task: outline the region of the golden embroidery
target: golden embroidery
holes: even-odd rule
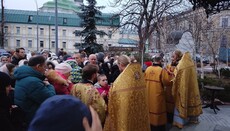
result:
[[[104,131],[150,131],[149,115],[147,99],[147,91],[145,86],[144,75],[141,71],[141,67],[138,63],[134,63],[129,65],[128,66],[124,71],[120,74],[113,84],[112,88],[110,88],[109,97],[108,113],[109,113],[104,127]],[[140,72],[138,73],[135,72]]]

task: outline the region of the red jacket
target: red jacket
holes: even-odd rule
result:
[[[58,95],[70,94],[71,88],[72,90],[73,83],[71,81],[70,82],[66,76],[57,71],[56,71],[58,75],[59,75],[64,79],[67,81],[68,81],[69,85],[66,85],[60,84],[56,82],[51,82],[51,83],[54,87],[57,95]]]
[[[108,94],[110,87],[108,84],[107,86],[103,87],[102,86],[99,88],[97,88],[98,92],[101,94],[105,91],[106,96],[108,96]]]

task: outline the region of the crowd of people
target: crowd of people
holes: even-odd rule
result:
[[[178,50],[174,51],[172,55],[172,62],[164,68],[161,55],[156,55],[145,70],[144,71],[139,62],[126,55],[114,55],[101,52],[87,56],[85,52],[77,52],[70,55],[61,50],[57,55],[59,59],[53,59],[47,50],[37,54],[32,54],[28,60],[24,48],[17,48],[11,56],[5,56],[1,57],[0,74],[0,83],[1,88],[0,97],[0,124],[0,131],[23,131],[27,130],[32,131],[52,131],[65,130],[108,131],[164,131],[168,130],[173,126],[181,128],[188,123],[198,123],[198,117],[202,112],[201,104],[194,62],[188,52],[183,53]]]

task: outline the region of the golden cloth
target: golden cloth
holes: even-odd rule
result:
[[[146,69],[145,74],[146,86],[148,90],[149,111],[150,120],[150,124],[156,126],[158,126],[165,125],[167,121],[166,110],[165,94],[164,89],[162,85],[161,77],[162,69],[160,66],[151,66]]]
[[[71,91],[71,95],[72,95],[78,98],[85,104],[88,106],[92,106],[96,112],[97,112],[102,123],[104,123],[105,120],[107,107],[104,100],[97,90],[94,88],[92,84],[84,83],[78,83],[74,85]]]
[[[162,81],[165,88],[166,102],[166,107],[167,113],[173,113],[174,111],[175,105],[174,100],[172,94],[172,87],[173,83],[172,80],[174,77],[173,73],[175,68],[175,66],[168,65],[163,69],[162,74]]]
[[[175,106],[179,113],[179,116],[184,119],[185,119],[192,116],[199,116],[202,112],[202,110],[200,96],[198,85],[196,70],[195,65],[188,51],[183,56],[181,60],[179,62],[174,72],[175,76],[173,83],[172,91],[175,102]]]
[[[105,122],[104,131],[149,131],[150,129],[149,118],[148,110],[147,97],[147,92],[145,84],[144,75],[141,69],[141,65],[137,63],[133,63],[128,65],[125,69],[117,78],[110,89],[109,95],[108,110],[108,115]]]

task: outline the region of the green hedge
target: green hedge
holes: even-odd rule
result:
[[[220,70],[221,76],[222,76],[230,78],[230,69],[226,68],[221,68]]]

